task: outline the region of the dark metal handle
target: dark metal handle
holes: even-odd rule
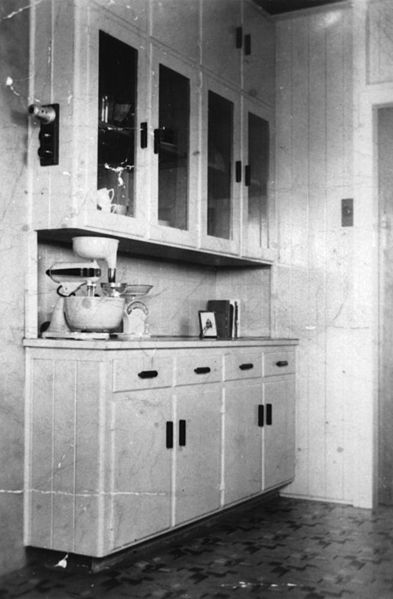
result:
[[[272,425],[272,404],[266,404],[266,425]]]
[[[166,448],[168,449],[172,449],[173,447],[173,422],[171,421],[167,421],[166,424]]]
[[[198,374],[205,374],[210,373],[211,370],[210,367],[196,367],[194,370],[195,373]]]
[[[186,444],[186,420],[179,420],[179,446],[180,446],[184,447]]]
[[[155,129],[154,132],[154,153],[157,154],[160,152],[161,130],[160,132],[160,129]]]
[[[235,166],[235,180],[237,183],[241,182],[242,174],[242,165],[241,161],[236,161]]]
[[[138,377],[142,379],[154,378],[158,376],[158,371],[154,370],[148,370],[146,371],[142,371],[138,373]]]
[[[250,165],[246,165],[245,168],[245,184],[246,186],[250,186],[251,180],[251,170]]]
[[[264,406],[261,404],[259,404],[258,407],[258,425],[259,427],[263,427],[264,425]]]
[[[248,370],[253,369],[254,365],[253,363],[244,363],[239,365],[239,369],[244,370]]]
[[[244,51],[245,55],[250,55],[251,53],[251,36],[250,34],[246,34],[244,37]]]
[[[243,40],[243,30],[241,26],[240,26],[236,28],[236,47],[237,49],[241,49],[242,48]]]
[[[140,144],[142,149],[147,148],[148,143],[147,126],[147,122],[142,122],[140,125]]]
[[[288,361],[284,360],[276,362],[276,366],[280,367],[284,367],[288,366]]]

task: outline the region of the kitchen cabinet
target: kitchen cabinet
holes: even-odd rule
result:
[[[266,349],[259,352],[242,350],[226,356],[225,383],[224,474],[225,504],[229,504],[293,480],[295,465],[295,367],[293,351],[270,352]]]
[[[274,166],[272,149],[273,145],[272,131],[274,118],[271,111],[258,103],[243,99],[243,154],[244,166],[242,182],[243,205],[242,254],[248,256],[257,258],[261,256],[273,256],[271,241],[274,218],[272,197],[273,193],[271,183]]]
[[[195,69],[154,45],[152,55],[152,109],[151,124],[153,131],[151,171],[151,190],[150,236],[152,240],[178,245],[194,247],[198,246],[198,203],[199,141],[198,129],[194,124],[198,122],[199,106],[199,96]]]
[[[244,37],[242,79],[242,88],[249,98],[257,99],[272,108],[274,107],[275,93],[275,62],[273,58],[275,55],[275,30],[268,18],[262,18],[260,9],[252,2],[246,0],[243,4],[243,27]]]
[[[108,508],[111,525],[108,529],[110,533],[109,546],[115,548],[164,530],[171,526],[172,458],[171,452],[167,447],[167,428],[165,424],[173,421],[172,397],[169,389],[160,389],[160,393],[154,390],[115,394],[110,398],[108,420],[110,456],[108,463],[110,470],[110,488]]]
[[[237,180],[236,163],[240,162],[241,152],[241,119],[240,94],[223,86],[218,81],[205,76],[203,84],[203,115],[207,126],[204,130],[202,142],[204,150],[202,154],[202,197],[207,199],[202,203],[202,237],[201,244],[204,249],[232,254],[238,254],[240,250],[240,185]]]
[[[199,2],[192,1],[184,2],[184,0],[152,0],[151,5],[151,21],[152,37],[174,51],[180,54],[188,61],[199,62]]]
[[[101,557],[215,512],[227,506],[289,483],[294,474],[294,342],[266,341],[199,341],[200,340],[148,340],[139,342],[95,341],[26,340],[27,372],[25,493],[25,545]],[[261,404],[265,411],[266,426],[261,425]]]
[[[220,506],[221,460],[221,388],[219,384],[178,387],[176,393],[177,434],[176,457],[176,480],[174,498],[175,525],[181,524],[217,510]]]
[[[59,164],[42,168],[37,157],[39,124],[32,120],[28,162],[33,171],[31,225],[43,237],[70,237],[77,231],[116,236],[124,241],[123,246],[137,242],[161,256],[163,247],[185,248],[203,256],[227,256],[246,260],[271,263],[275,257],[266,230],[271,224],[253,206],[251,219],[242,222],[246,195],[239,182],[245,123],[242,111],[243,98],[254,98],[254,57],[245,71],[244,47],[236,49],[240,26],[249,13],[248,2],[196,2],[186,9],[179,0],[153,1],[149,10],[140,1],[131,7],[99,1],[66,3],[34,4],[34,71],[32,75],[32,96],[44,104],[59,103]],[[263,219],[263,244],[252,252],[240,239],[254,239],[259,216]],[[255,30],[273,27],[258,11],[249,20]],[[114,205],[97,200],[97,189],[109,189]],[[266,107],[266,97],[258,92],[255,101]],[[242,81],[248,81],[249,93],[242,91]],[[47,47],[51,49],[50,67],[47,60]],[[274,58],[264,55],[263,65]],[[265,73],[263,66],[255,80]],[[271,86],[270,78],[263,85]]]
[[[202,18],[201,41],[202,58],[201,62],[206,71],[228,82],[236,88],[240,89],[241,81],[241,54],[242,34],[241,29],[242,17],[241,12],[242,4],[237,0],[202,0],[201,4]]]

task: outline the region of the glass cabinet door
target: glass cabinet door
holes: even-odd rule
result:
[[[137,115],[136,115],[138,51],[132,47],[100,30],[99,35],[99,71],[98,94],[98,156],[97,189],[106,188],[113,191],[111,211],[116,213],[135,217],[135,152]]]
[[[183,230],[188,230],[189,147],[190,99],[190,82],[188,78],[160,63],[159,68],[159,127],[154,132],[154,150],[158,155],[158,224]]]
[[[208,95],[208,172],[207,187],[208,191],[207,220],[207,234],[219,238],[232,239],[232,187],[233,153],[233,102],[209,90]]]
[[[267,247],[268,243],[268,192],[269,170],[269,123],[264,119],[248,111],[248,164],[246,167],[246,179],[245,183],[248,189],[247,224],[247,236],[250,247]]]
[[[241,211],[240,207],[241,185],[239,178],[239,170],[242,152],[241,143],[241,97],[239,93],[231,89],[212,78],[205,75],[203,79],[202,124],[201,228],[201,248],[219,253],[240,254],[240,231]]]

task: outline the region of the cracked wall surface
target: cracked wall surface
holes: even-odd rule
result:
[[[24,326],[24,310],[26,247],[25,235],[27,220],[27,171],[26,162],[27,140],[27,106],[29,75],[29,16],[27,8],[28,2],[16,0],[5,0],[0,3],[0,146],[1,164],[0,203],[0,246],[2,285],[0,304],[1,339],[0,346],[0,454],[1,458],[0,479],[0,573],[17,567],[23,563],[24,555],[22,543],[23,509],[24,372],[24,355],[22,345]]]

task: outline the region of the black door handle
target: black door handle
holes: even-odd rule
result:
[[[276,365],[279,367],[283,367],[288,366],[288,361],[284,360],[276,362]]]
[[[160,129],[155,129],[154,132],[154,152],[155,154],[159,154],[160,150],[161,138],[161,133]]]
[[[148,143],[147,128],[147,122],[141,122],[140,127],[140,145],[142,149],[147,148]]]
[[[253,363],[244,363],[239,365],[239,369],[244,370],[248,370],[253,369],[254,366]]]
[[[147,371],[142,371],[138,373],[138,377],[142,379],[154,378],[158,376],[158,371],[154,370],[145,370]]]
[[[171,421],[167,421],[166,424],[166,448],[168,449],[172,449],[173,447],[173,422]]]
[[[264,425],[264,406],[261,404],[259,404],[258,407],[258,425],[259,427],[263,427]]]
[[[179,446],[180,446],[184,447],[186,444],[186,420],[179,420]]]
[[[266,425],[272,425],[272,404],[266,404]]]
[[[196,367],[194,370],[195,373],[198,374],[205,374],[210,373],[211,370],[210,367]]]

